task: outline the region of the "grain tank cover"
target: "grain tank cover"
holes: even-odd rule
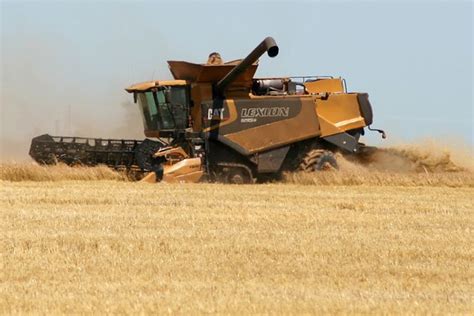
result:
[[[242,61],[240,60],[234,60],[220,65],[202,64],[197,64],[184,61],[168,61],[169,68],[175,80],[185,80],[193,82],[204,82],[213,83],[217,82],[223,78]],[[235,79],[235,85],[251,85],[253,77],[258,67],[258,61],[250,66]]]

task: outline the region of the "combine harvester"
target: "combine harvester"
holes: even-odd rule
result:
[[[374,150],[358,141],[365,127],[369,129],[374,117],[367,93],[347,93],[344,79],[318,76],[300,77],[253,78],[258,66],[258,60],[266,51],[269,57],[277,56],[279,49],[273,38],[267,36],[245,59],[223,63],[217,53],[213,53],[208,64],[196,64],[183,61],[167,61],[174,80],[158,80],[136,84],[126,89],[139,105],[143,118],[145,135],[154,140],[122,140],[69,137],[38,136],[32,140],[30,154],[37,162],[47,164],[62,162],[70,165],[79,164],[93,166],[101,163],[116,169],[132,170],[143,175],[146,181],[187,182],[196,182],[204,179],[237,184],[278,177],[284,171],[313,171],[338,167],[334,152],[357,157]],[[380,132],[385,139],[384,131],[373,129]]]

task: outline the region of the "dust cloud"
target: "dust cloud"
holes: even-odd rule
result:
[[[36,136],[47,133],[52,135],[77,136],[105,138],[143,139],[143,133],[142,120],[138,109],[134,104],[124,100],[120,104],[116,105],[112,115],[104,119],[98,118],[93,114],[89,117],[87,113],[78,113],[70,117],[55,108],[54,104],[47,106],[42,106],[42,110],[52,115],[23,115],[30,107],[29,103],[9,103],[5,99],[2,103],[2,124],[0,138],[0,161],[5,162],[15,161],[18,162],[31,160],[28,155],[31,139]],[[12,104],[18,111],[8,111],[7,115],[4,110],[10,104]]]
[[[283,182],[306,185],[342,185],[346,186],[359,185],[387,186],[423,186],[474,187],[474,157],[472,147],[466,146],[453,142],[447,144],[439,141],[429,140],[421,140],[416,142],[381,148],[361,159],[354,159],[349,156],[344,156],[340,154],[336,154],[339,170],[332,169],[318,172],[292,172],[284,174]]]
[[[474,152],[472,146],[454,141],[450,142],[431,139],[425,139],[414,142],[379,148],[373,153],[360,160],[345,159],[344,157],[339,157],[341,169],[353,171],[374,171],[398,173],[435,173],[465,171],[470,172],[474,172]]]
[[[130,69],[125,66],[118,64],[114,73],[107,73],[106,66],[110,67],[111,63],[95,70],[91,61],[81,59],[81,56],[69,56],[58,48],[65,43],[50,42],[44,38],[28,36],[21,37],[21,33],[15,40],[9,40],[7,46],[2,38],[1,73],[0,130],[0,162],[23,161],[31,161],[28,155],[31,138],[46,133],[53,135],[113,138],[144,139],[141,116],[132,96],[124,91],[125,87],[136,81],[144,81],[150,78],[130,78]]]

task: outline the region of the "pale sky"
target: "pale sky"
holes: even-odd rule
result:
[[[375,133],[367,142],[378,145],[429,138],[461,140],[467,144],[474,145],[473,124],[473,3],[469,1],[379,1],[173,1],[167,2],[149,1],[2,1],[1,5],[1,150],[3,158],[26,156],[31,137],[45,133],[73,134],[77,136],[143,138],[141,117],[124,88],[132,83],[154,79],[171,78],[165,60],[187,60],[193,62],[205,62],[210,51],[219,51],[225,60],[243,58],[266,36],[275,37],[281,52],[276,58],[261,57],[257,76],[333,75],[346,78],[349,90],[369,93],[374,112],[374,127],[386,129],[390,139],[383,144]]]

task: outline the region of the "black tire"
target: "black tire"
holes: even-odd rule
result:
[[[325,170],[333,168],[337,170],[339,168],[337,162],[337,161],[333,153],[329,151],[324,151],[319,157],[318,161],[314,164],[313,169],[313,170],[318,171]]]
[[[299,170],[308,172],[313,171],[319,171],[333,169],[338,169],[337,161],[332,152],[327,150],[319,149],[313,149],[308,152],[302,160],[299,166]]]

